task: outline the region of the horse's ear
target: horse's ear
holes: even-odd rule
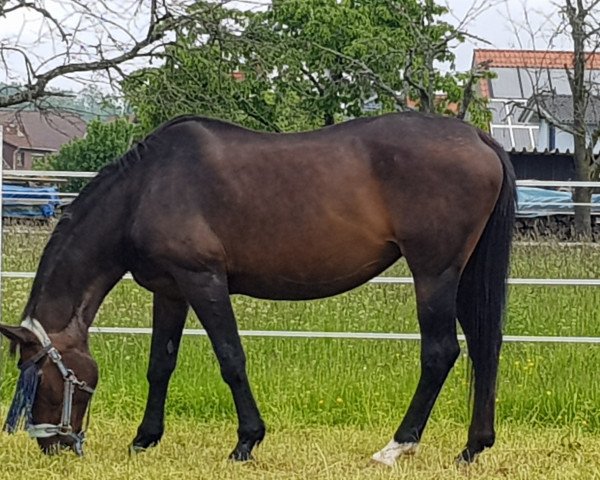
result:
[[[15,326],[3,324],[0,324],[0,333],[6,337],[12,342],[20,345],[40,343],[35,335],[29,330],[23,327],[19,326]]]

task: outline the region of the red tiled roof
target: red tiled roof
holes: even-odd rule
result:
[[[484,64],[488,68],[494,67],[499,68],[533,68],[556,69],[572,68],[575,54],[571,51],[552,51],[518,50],[482,49],[474,49],[472,66]],[[585,54],[587,55],[586,67],[589,69],[600,69],[600,53],[590,53]],[[479,83],[481,95],[485,98],[489,98],[490,92],[489,81],[484,80]]]
[[[473,57],[473,66],[489,62],[488,67],[506,68],[515,67],[561,69],[573,66],[574,54],[572,51],[546,51],[524,50],[497,50],[475,49]],[[586,53],[587,59],[587,68],[592,69],[600,69],[600,53],[590,53]]]
[[[21,148],[34,150],[57,151],[64,144],[75,138],[83,137],[86,129],[86,124],[80,117],[72,113],[56,111],[41,112],[33,111],[0,110],[0,123],[3,127],[3,142]]]

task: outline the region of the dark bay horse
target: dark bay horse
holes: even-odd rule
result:
[[[306,300],[332,296],[361,285],[404,256],[414,277],[422,344],[420,381],[405,417],[389,444],[372,457],[386,465],[417,448],[435,400],[459,353],[456,318],[465,333],[474,371],[474,408],[467,443],[459,458],[469,462],[494,442],[495,392],[515,203],[514,170],[502,148],[486,134],[458,120],[414,113],[404,113],[351,121],[314,132],[291,134],[256,133],[221,121],[189,116],[177,118],[160,127],[89,183],[60,220],[43,253],[20,326],[1,325],[0,331],[20,347],[22,373],[6,427],[14,431],[20,416],[46,453],[67,446],[81,453],[85,413],[97,381],[97,368],[88,350],[88,330],[103,299],[127,271],[154,295],[152,340],[148,372],[149,392],[144,416],[131,446],[134,451],[154,446],[163,436],[165,400],[189,306],[194,310],[212,342],[224,380],[231,389],[239,421],[238,440],[230,458],[249,460],[253,447],[262,441],[266,431],[246,375],[245,358],[229,296],[243,294],[266,299]]]

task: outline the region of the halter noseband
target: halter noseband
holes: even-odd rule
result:
[[[85,430],[78,433],[74,432],[71,423],[71,417],[74,393],[76,388],[93,396],[94,390],[85,383],[77,378],[73,371],[65,366],[60,353],[52,344],[42,325],[36,320],[28,317],[21,323],[22,327],[32,332],[40,342],[43,348],[31,359],[20,366],[22,372],[35,365],[47,355],[57,367],[63,379],[64,384],[63,393],[63,404],[60,424],[31,424],[31,409],[34,398],[29,399],[31,403],[23,407],[24,412],[18,412],[26,415],[27,420],[26,429],[31,438],[46,438],[57,435],[71,438],[74,442],[72,448],[79,455],[83,454],[83,443],[85,439]],[[7,422],[4,429],[13,434],[17,425],[11,425]],[[86,426],[89,420],[89,406],[88,408]]]

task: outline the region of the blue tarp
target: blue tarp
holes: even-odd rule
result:
[[[54,187],[44,187],[36,188],[4,184],[2,187],[3,216],[17,218],[48,218],[54,216],[56,209],[60,204],[60,200],[58,194],[58,190]]]
[[[572,193],[569,192],[530,187],[518,187],[518,211],[517,216],[522,217],[534,217],[565,214],[570,215],[574,213]],[[592,213],[600,216],[600,194],[592,195]]]

